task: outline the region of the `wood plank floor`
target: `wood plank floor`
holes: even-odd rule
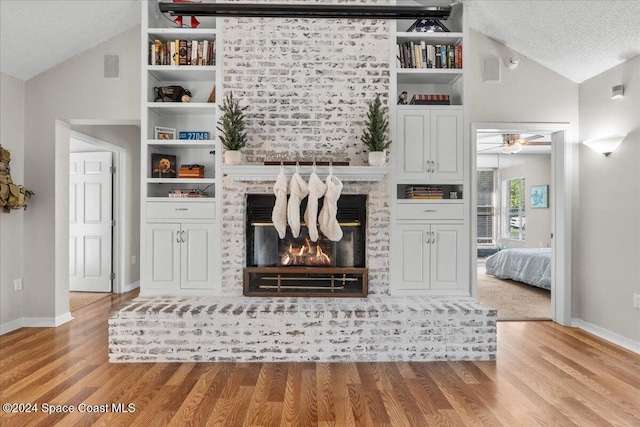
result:
[[[640,426],[640,356],[577,329],[564,328],[550,322],[498,322],[498,362],[352,363],[189,363],[109,364],[107,360],[108,315],[119,303],[134,297],[135,293],[111,296],[74,312],[75,320],[58,328],[22,329],[0,337],[0,403],[38,403],[38,413],[0,413],[0,426],[98,426],[103,425],[134,426],[511,426]],[[51,405],[73,405],[74,413],[45,414],[41,411],[45,403]],[[100,411],[108,405],[109,412],[79,412],[82,403]],[[112,412],[111,403],[121,403],[131,412]]]

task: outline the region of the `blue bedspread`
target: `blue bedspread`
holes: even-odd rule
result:
[[[549,290],[551,289],[551,248],[528,248],[526,249],[508,249],[500,251],[490,256],[486,260],[486,272],[499,278],[516,280],[534,286]]]

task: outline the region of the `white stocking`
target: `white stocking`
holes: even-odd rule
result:
[[[304,220],[308,227],[310,240],[314,242],[318,241],[318,230],[317,226],[318,216],[318,199],[326,193],[327,186],[318,176],[314,171],[310,177],[308,185],[309,189],[309,193],[307,205],[304,216]]]
[[[343,233],[337,220],[337,204],[343,185],[339,179],[333,175],[329,175],[326,180],[327,190],[325,194],[323,207],[319,215],[320,230],[330,241],[339,241],[343,238]]]
[[[290,195],[287,208],[288,223],[291,228],[292,235],[295,239],[299,236],[300,230],[300,206],[301,200],[305,198],[308,194],[308,185],[297,171],[292,177],[290,183]]]
[[[278,176],[273,189],[276,199],[272,214],[272,221],[281,240],[285,237],[287,224],[287,179],[284,173],[280,173]]]

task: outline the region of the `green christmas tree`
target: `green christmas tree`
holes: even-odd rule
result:
[[[225,98],[221,108],[222,114],[217,129],[221,132],[220,139],[225,149],[230,150],[238,150],[246,146],[247,141],[244,111],[249,107],[247,106],[241,107],[238,100],[234,99],[231,91]]]
[[[365,124],[366,128],[363,132],[362,140],[369,149],[371,151],[385,151],[390,145],[391,141],[387,139],[388,123],[386,116],[386,111],[382,107],[382,103],[378,94],[374,101],[368,104],[367,120]]]

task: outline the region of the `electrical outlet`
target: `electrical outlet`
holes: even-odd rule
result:
[[[640,294],[634,294],[634,299],[633,306],[640,309]]]
[[[134,266],[137,262],[137,258],[135,255],[131,257],[131,262]]]
[[[23,286],[22,280],[21,278],[19,279],[14,279],[14,291],[18,291],[22,290]]]

